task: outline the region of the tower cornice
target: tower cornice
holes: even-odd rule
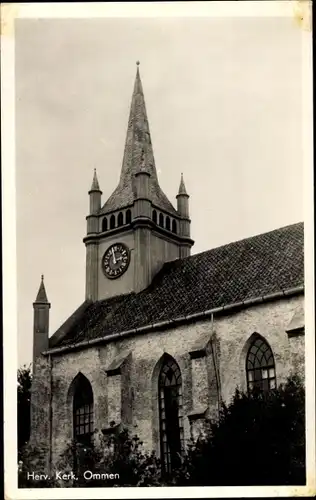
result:
[[[145,227],[151,230],[159,236],[163,236],[163,238],[171,242],[175,242],[182,245],[186,243],[191,246],[194,244],[194,240],[186,236],[182,236],[178,233],[174,233],[163,228],[154,223],[151,219],[144,217],[139,217],[134,219],[130,224],[117,227],[113,229],[98,233],[91,233],[87,235],[83,238],[83,241],[86,245],[90,243],[96,243],[102,240],[109,239],[118,234],[124,234],[129,232],[133,232],[136,228]]]

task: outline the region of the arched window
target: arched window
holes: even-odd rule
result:
[[[162,213],[160,213],[159,216],[159,225],[160,227],[164,227],[164,217]]]
[[[166,218],[166,229],[170,231],[170,219],[168,215]]]
[[[102,229],[103,233],[105,230],[106,232],[108,227],[107,223],[107,219],[105,216],[102,221]]]
[[[122,226],[123,224],[123,213],[121,212],[119,212],[118,217],[118,226]]]
[[[115,218],[114,213],[112,216],[111,214],[110,223],[110,229],[116,228],[115,227]]]
[[[172,232],[176,234],[177,232],[177,224],[175,220],[173,220],[172,223]]]
[[[247,382],[248,392],[255,388],[256,388],[262,391],[267,391],[276,387],[276,381],[274,357],[271,349],[267,342],[262,337],[258,335],[251,344],[247,354],[246,363]]]
[[[180,464],[181,455],[183,451],[183,436],[182,401],[182,386],[181,373],[179,367],[175,361],[171,356],[166,356],[162,365],[158,381],[159,401],[160,433],[161,459],[165,473],[169,473]]]
[[[130,224],[131,222],[131,211],[129,208],[126,212],[126,224]]]
[[[153,210],[152,214],[152,218],[154,223],[157,223],[157,214],[156,210]]]
[[[92,444],[93,428],[94,424],[93,403],[93,394],[90,382],[88,380],[85,376],[80,373],[75,380],[75,387],[73,399],[73,431],[74,439],[78,442],[88,445]]]

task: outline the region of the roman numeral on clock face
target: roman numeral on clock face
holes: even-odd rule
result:
[[[119,278],[127,269],[129,265],[130,261],[130,252],[128,248],[125,244],[121,243],[117,243],[110,246],[106,251],[103,257],[102,266],[103,271],[106,277],[112,279]]]

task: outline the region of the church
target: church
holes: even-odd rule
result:
[[[166,196],[160,186],[156,168],[140,73],[137,66],[119,183],[108,200],[103,203],[96,170],[89,190],[90,208],[87,218],[87,232],[83,239],[86,249],[86,271],[85,300],[53,335],[49,337],[49,317],[50,305],[42,278],[34,304],[33,361],[33,379],[31,405],[31,443],[44,453],[47,470],[51,470],[68,443],[73,439],[88,444],[92,442],[96,430],[105,434],[126,426],[139,437],[148,451],[155,450],[167,472],[172,470],[191,437],[196,438],[203,428],[205,419],[216,418],[222,402],[229,402],[237,387],[244,392],[256,387],[264,391],[272,389],[281,383],[292,373],[304,374],[304,223],[294,224],[192,255],[191,226],[188,187],[181,175],[175,206]]]

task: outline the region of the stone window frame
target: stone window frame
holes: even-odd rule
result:
[[[173,427],[173,434],[178,431],[178,436],[180,448],[179,451],[181,456],[184,452],[184,439],[183,416],[182,379],[181,371],[179,365],[173,357],[169,355],[165,355],[161,366],[158,381],[159,420],[160,448],[161,459],[165,473],[171,473],[173,468],[172,463],[175,459],[175,455],[172,455],[168,442],[167,427],[168,429],[168,419],[166,415],[166,394],[167,396],[166,387],[171,388],[170,393],[173,389],[174,394],[171,395],[172,402],[177,405],[178,411],[177,425],[178,429],[175,428],[175,423],[169,420],[169,424]],[[170,373],[172,378],[170,380],[169,378]]]
[[[261,391],[268,391],[276,388],[276,383],[275,362],[273,352],[268,342],[261,335],[257,335],[249,347],[246,359],[247,391],[250,392],[256,387]]]
[[[271,351],[273,356],[274,366],[274,370],[275,384],[277,387],[277,371],[278,373],[277,366],[278,364],[276,360],[275,352],[271,344],[265,336],[256,331],[255,330],[248,338],[244,344],[241,352],[239,364],[241,377],[241,383],[240,387],[242,392],[248,392],[247,364],[248,353],[255,341],[259,338],[263,340],[263,342],[267,344]]]
[[[152,432],[152,448],[155,452],[158,458],[161,458],[160,434],[159,419],[159,377],[162,366],[164,362],[165,358],[169,356],[175,360],[180,369],[182,380],[182,390],[185,386],[190,391],[188,384],[190,385],[190,377],[192,376],[187,373],[186,363],[183,358],[169,353],[165,351],[161,351],[161,354],[155,363],[153,369],[151,379],[152,412],[151,426]],[[188,402],[184,392],[183,395],[183,406],[182,410],[184,433],[184,447],[186,442],[190,439],[190,429],[189,420],[185,418],[188,410]],[[189,362],[189,354],[187,360],[185,361]]]
[[[71,432],[72,438],[81,442],[82,440],[87,444],[92,444],[94,431],[95,410],[94,405],[94,395],[92,385],[88,378],[80,371],[73,379],[69,387],[67,397],[68,406],[71,411]],[[77,412],[81,407],[89,406],[89,408],[85,410],[83,414],[84,416],[89,415],[89,432],[82,434],[80,439],[78,440],[78,435],[80,435],[76,433],[76,424]],[[88,401],[88,397],[86,402],[84,402],[84,398],[82,398],[83,405],[76,407],[76,393],[80,387],[85,384],[87,388],[89,383],[90,396],[91,396],[89,404]]]

